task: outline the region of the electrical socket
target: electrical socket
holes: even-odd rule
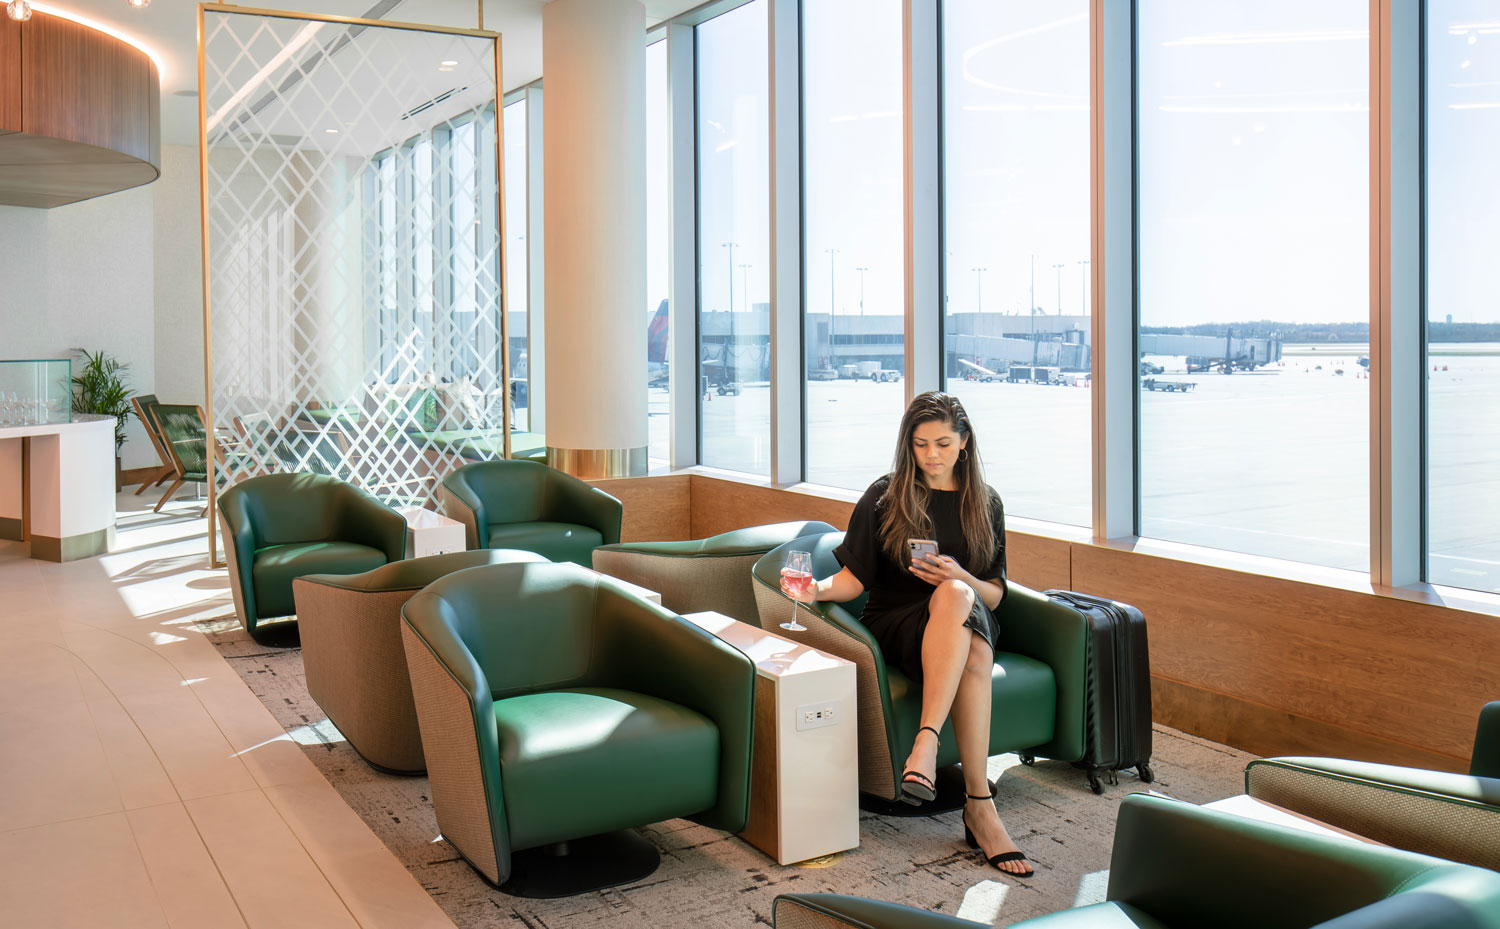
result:
[[[843,716],[842,701],[836,700],[801,705],[795,708],[795,729],[804,730],[830,726],[841,722]]]

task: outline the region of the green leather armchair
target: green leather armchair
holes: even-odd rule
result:
[[[990,749],[993,754],[1015,751],[1071,762],[1083,757],[1086,665],[1086,625],[1080,614],[1014,582],[1007,582],[1007,593],[996,613],[1001,633],[993,677]],[[882,801],[898,801],[901,769],[918,729],[922,692],[902,671],[885,663],[874,637],[859,621],[866,595],[844,603],[820,602],[801,612],[808,631],[791,637],[857,664],[858,727],[861,792]],[[798,539],[772,550],[754,565],[755,592],[762,628],[771,629],[788,618],[791,601],[779,591],[779,574],[788,548],[810,551],[815,577],[825,577],[840,570],[833,553],[844,533],[832,532]],[[944,770],[959,760],[950,722],[944,722],[938,758],[940,807],[955,806],[952,788],[962,783]],[[932,813],[933,806],[903,809],[898,805],[883,809],[892,813]]]
[[[752,625],[760,623],[750,574],[755,562],[768,551],[796,538],[835,530],[827,523],[813,521],[782,523],[749,527],[698,540],[618,543],[597,547],[592,555],[594,569],[661,594],[662,605],[679,614],[711,610]]]
[[[436,815],[442,834],[483,877],[507,892],[525,896],[563,896],[639,879],[656,869],[656,848],[627,828],[682,816],[731,833],[744,829],[748,811],[755,671],[749,657],[665,609],[629,593],[611,579],[573,564],[511,564],[467,569],[437,580],[403,607],[402,631]]]
[[[357,575],[314,574],[294,579],[293,586],[307,691],[353,748],[372,768],[394,774],[420,774],[426,770],[400,628],[400,608],[414,595],[436,579],[466,568],[495,564],[548,561],[543,556],[520,550],[489,549],[444,554],[393,562]]]
[[[221,531],[235,607],[246,630],[253,633],[262,620],[295,614],[292,579],[309,574],[357,574],[404,558],[406,527],[403,517],[366,492],[328,476],[298,473],[279,473],[251,478],[234,485],[217,498]]]
[[[1121,801],[1105,902],[1054,913],[1013,924],[1011,929],[1169,929],[1205,926],[1254,929],[1500,929],[1500,874],[1408,852],[1256,821],[1157,796],[1133,793]],[[785,929],[975,929],[982,924],[893,904],[831,894],[780,895],[773,904],[773,924]]]
[[[1500,700],[1486,705],[1481,711],[1468,775],[1334,758],[1308,757],[1279,757],[1252,761],[1245,770],[1247,794],[1393,846],[1500,871]]]
[[[471,463],[452,471],[442,481],[443,513],[464,523],[468,548],[514,548],[534,551],[556,562],[571,561],[588,568],[594,547],[619,541],[622,516],[621,501],[579,479],[534,461],[498,460]]]

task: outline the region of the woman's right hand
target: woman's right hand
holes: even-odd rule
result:
[[[817,601],[817,591],[819,582],[815,579],[799,592],[792,589],[788,585],[785,569],[780,574],[780,588],[782,593],[792,599],[805,604],[810,604]]]

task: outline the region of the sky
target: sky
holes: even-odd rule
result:
[[[1144,0],[1139,7],[1138,101],[1142,324],[1173,325],[1265,318],[1304,324],[1368,319],[1369,181],[1368,3],[1363,0],[1281,0],[1206,4],[1192,0]],[[948,311],[1079,313],[1088,310],[1089,210],[1088,3],[1084,1],[949,0],[943,4],[944,164]],[[804,5],[805,285],[809,310],[899,315],[903,297],[901,0],[807,0]],[[1488,167],[1500,135],[1500,0],[1431,0],[1428,35],[1430,316],[1479,321],[1499,319],[1486,279],[1500,234],[1500,173]],[[760,0],[700,26],[698,82],[702,296],[706,310],[768,301],[768,192],[765,2]],[[666,295],[665,55],[661,44],[648,51],[649,311]]]

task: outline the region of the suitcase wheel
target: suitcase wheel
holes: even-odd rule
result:
[[[1154,773],[1148,763],[1141,763],[1137,768],[1137,772],[1140,780],[1145,783],[1150,783],[1154,781]]]
[[[1101,795],[1104,791],[1104,786],[1102,781],[1096,772],[1088,771],[1087,776],[1090,788],[1095,795]]]
[[[1036,759],[1035,755],[1022,752],[1024,753],[1019,753],[1019,759],[1022,764],[1028,766],[1034,766]]]

